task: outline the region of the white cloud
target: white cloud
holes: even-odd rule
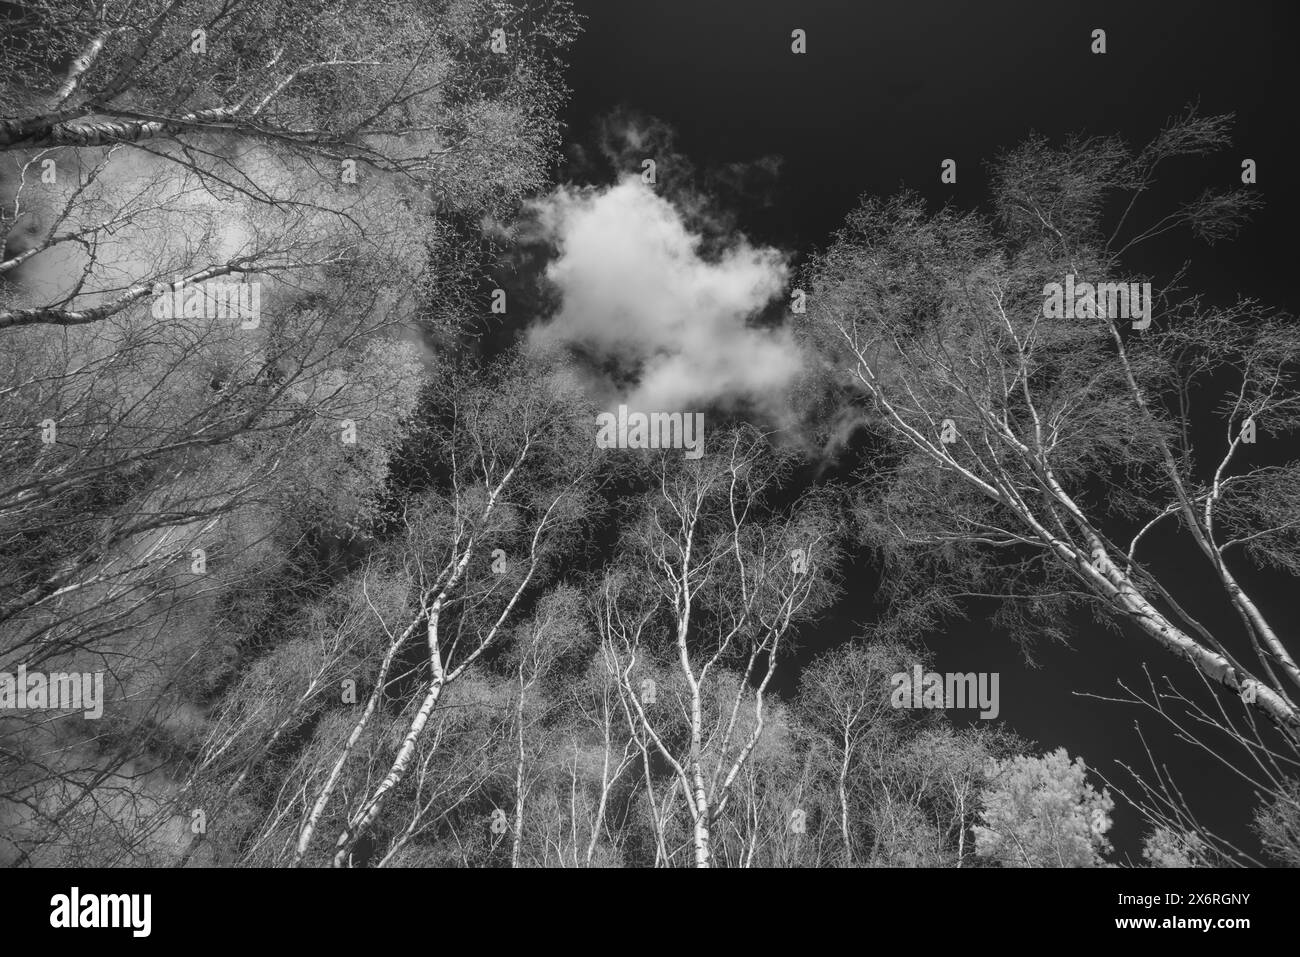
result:
[[[537,204],[535,212],[544,239],[556,245],[558,253],[545,272],[562,297],[559,309],[548,321],[531,330],[532,347],[577,346],[598,361],[613,360],[632,373],[633,384],[624,396],[612,383],[604,383],[605,395],[646,411],[699,409],[702,405],[743,400],[774,409],[801,368],[800,353],[787,327],[756,328],[748,321],[773,299],[783,294],[788,272],[783,256],[775,249],[757,248],[740,238],[714,262],[700,257],[701,237],[688,231],[678,210],[632,175],[603,190],[560,189]]]

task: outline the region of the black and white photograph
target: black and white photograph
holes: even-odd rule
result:
[[[1300,866],[1300,327],[1294,5],[1275,0],[912,0],[0,0],[0,866],[9,932],[88,941],[240,941],[224,917],[199,933],[187,896],[243,895],[243,921],[289,919],[330,941],[348,911],[378,934],[395,895],[454,925],[450,893],[501,895],[484,928],[524,922],[508,901],[557,895],[549,910],[618,911],[625,934],[660,895],[696,916],[717,899],[712,939],[743,900],[760,935],[806,877],[556,880],[508,872],[683,869],[812,870],[848,913],[918,922],[1018,901],[1050,904],[1052,934],[1236,942],[1288,920],[1277,872]]]

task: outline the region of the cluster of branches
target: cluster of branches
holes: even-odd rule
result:
[[[42,0],[6,8],[0,39],[0,505],[0,667],[105,673],[108,704],[101,722],[31,711],[0,715],[0,858],[24,861],[32,847],[77,849],[84,828],[157,811],[172,758],[201,742],[212,703],[238,677],[266,627],[319,585],[312,558],[321,546],[364,538],[377,517],[390,463],[419,397],[421,328],[446,319],[445,301],[460,298],[476,277],[453,247],[455,223],[510,206],[540,182],[557,143],[558,56],[575,32],[566,4],[471,0],[374,6],[353,3]],[[258,289],[254,314],[227,314],[204,305],[211,282]]]
[[[946,209],[930,214],[915,195],[865,201],[810,271],[809,322],[802,328],[821,365],[881,443],[881,456],[860,484],[857,513],[866,538],[883,558],[890,609],[879,631],[903,633],[932,628],[980,598],[997,601],[997,622],[1021,638],[1066,638],[1075,608],[1136,637],[1122,646],[1136,656],[1116,668],[1146,665],[1154,674],[1150,689],[1126,690],[1229,774],[1249,781],[1278,821],[1300,820],[1295,797],[1300,721],[1300,674],[1293,653],[1296,637],[1258,595],[1261,572],[1300,575],[1300,463],[1290,455],[1300,418],[1300,323],[1250,300],[1215,304],[1182,288],[1189,268],[1154,286],[1154,319],[1148,328],[1111,307],[1049,310],[1044,298],[1067,283],[1147,282],[1126,264],[1143,243],[1182,227],[1212,242],[1234,233],[1258,200],[1249,186],[1208,192],[1143,226],[1159,170],[1175,159],[1217,151],[1227,144],[1229,119],[1187,112],[1136,151],[1115,137],[1076,138],[1057,148],[1038,137],[1001,157],[991,168],[993,219]],[[1250,856],[1203,828],[1155,759],[1156,780],[1143,783],[1142,805],[1152,822],[1193,834],[1223,862]],[[1201,565],[1193,580],[1167,561],[1172,551],[1197,558]]]
[[[193,862],[267,866],[945,866],[1099,864],[1109,818],[1095,822],[1096,798],[1079,768],[1017,756],[1024,744],[996,730],[955,728],[942,717],[896,707],[894,675],[909,672],[918,654],[901,644],[850,642],[811,663],[795,692],[778,695],[771,684],[801,636],[835,596],[844,528],[835,496],[817,489],[793,501],[781,493],[794,459],[747,426],[719,429],[698,461],[675,452],[615,453],[595,447],[591,406],[530,361],[516,357],[495,366],[447,372],[430,386],[423,428],[403,455],[422,464],[387,533],[352,572],[279,623],[280,633],[230,684],[212,710],[205,735],[174,762],[176,785],[164,797],[81,837],[101,861],[181,865]],[[599,532],[614,502],[633,516],[605,546]]]
[[[553,369],[513,355],[483,368],[451,358],[431,376],[411,342],[474,282],[454,224],[503,211],[541,184],[557,140],[557,56],[575,33],[564,1],[438,0],[370,6],[289,0],[40,0],[9,9],[0,47],[0,501],[0,667],[107,673],[106,717],[98,723],[48,711],[0,715],[0,858],[7,862],[374,866],[437,864],[696,866],[940,864],[1093,865],[1103,862],[1113,800],[1062,752],[1035,758],[1020,741],[894,708],[889,679],[915,662],[911,640],[977,598],[997,601],[999,622],[1023,637],[1058,636],[1078,606],[1188,663],[1133,697],[1258,790],[1263,844],[1282,860],[1296,860],[1300,673],[1282,629],[1252,586],[1258,569],[1300,574],[1300,466],[1271,452],[1300,425],[1296,324],[1251,302],[1213,305],[1164,282],[1151,329],[1136,331],[1109,311],[1045,319],[1043,288],[1066,278],[1119,282],[1129,250],[1184,225],[1213,241],[1233,233],[1257,201],[1251,192],[1208,193],[1147,227],[1134,226],[1164,161],[1224,146],[1227,120],[1186,115],[1137,152],[1114,138],[1027,143],[994,166],[995,219],[926,210],[912,195],[865,203],[811,269],[805,337],[823,372],[882,442],[849,505],[834,488],[791,494],[796,458],[750,427],[713,428],[703,458],[598,450],[589,405]],[[847,545],[845,513],[883,560],[888,613],[869,635],[812,663],[793,694],[778,695],[778,674],[837,596]],[[1250,857],[1202,826],[1160,767],[1135,800],[1151,824],[1150,863],[1242,863]],[[158,304],[211,281],[258,283],[262,312],[250,322]],[[1234,628],[1210,627],[1210,590],[1174,580],[1150,544],[1183,535]],[[1180,675],[1200,676],[1208,694],[1178,690]]]

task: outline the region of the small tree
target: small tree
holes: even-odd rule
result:
[[[1011,867],[1104,867],[1103,854],[1111,849],[1105,834],[1110,829],[1113,801],[1105,790],[1098,794],[1089,782],[1082,757],[1071,762],[1065,749],[1060,748],[1040,758],[1022,756],[990,763],[990,781],[980,818],[983,823],[974,827],[977,855]]]
[[[870,737],[884,738],[904,715],[891,706],[889,694],[891,676],[907,667],[903,649],[891,646],[851,642],[816,659],[805,670],[800,679],[799,706],[804,720],[819,737],[833,774],[838,808],[838,825],[845,865],[852,865],[855,859],[853,832],[855,823],[863,820],[865,809],[851,799],[853,779]]]

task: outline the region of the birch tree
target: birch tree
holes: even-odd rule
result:
[[[405,520],[402,560],[413,598],[406,620],[384,625],[389,635],[370,698],[322,772],[299,829],[293,862],[303,863],[343,776],[360,773],[347,767],[353,752],[388,695],[394,664],[421,639],[422,656],[396,752],[365,773],[365,784],[351,797],[334,841],[333,866],[347,866],[359,839],[374,825],[411,768],[428,725],[446,689],[473,668],[519,622],[529,599],[555,574],[558,560],[587,522],[599,463],[590,427],[575,414],[574,396],[548,386],[523,364],[517,363],[474,380],[464,372],[446,382],[449,398],[442,421],[430,429],[424,467],[439,479]]]
[[[131,4],[114,0],[37,0],[8,22],[0,56],[9,66],[0,95],[0,148],[101,147],[120,143],[146,152],[167,141],[195,151],[204,141],[241,139],[262,141],[332,165],[350,159],[374,168],[430,179],[457,165],[475,165],[478,179],[501,181],[505,168],[519,185],[540,173],[553,142],[558,91],[555,56],[573,39],[575,22],[565,2],[504,3],[487,0],[443,0],[430,4],[401,2],[378,8],[355,2],[165,0]]]
[[[766,498],[791,460],[754,433],[742,429],[713,436],[704,456],[693,462],[667,452],[650,463],[651,488],[642,500],[639,517],[624,537],[623,556],[602,582],[595,607],[610,672],[617,676],[626,703],[635,720],[648,778],[652,762],[662,761],[670,770],[666,792],[647,794],[664,854],[662,815],[683,804],[688,812],[692,862],[698,868],[712,865],[711,829],[727,810],[733,786],[763,734],[768,690],[779,662],[799,626],[824,608],[830,594],[837,550],[836,523],[828,500],[813,497],[783,514]],[[658,688],[650,704],[641,681],[660,669],[672,675],[661,702]]]
[[[799,705],[805,720],[822,740],[830,759],[837,805],[837,821],[845,865],[852,866],[856,856],[854,832],[865,811],[855,803],[857,771],[869,737],[886,735],[903,715],[890,704],[890,676],[906,668],[906,659],[899,648],[855,642],[812,661],[800,677]]]
[[[930,214],[914,195],[865,202],[812,270],[807,333],[829,374],[855,403],[864,425],[883,440],[882,454],[861,484],[859,518],[884,561],[890,615],[884,633],[932,627],[976,597],[998,599],[997,622],[1019,637],[1063,637],[1070,608],[1082,607],[1144,639],[1127,647],[1162,673],[1203,680],[1234,696],[1249,743],[1244,765],[1230,765],[1273,795],[1295,767],[1300,677],[1284,628],[1250,586],[1252,569],[1300,573],[1297,465],[1284,448],[1300,421],[1296,358],[1300,353],[1300,329],[1293,320],[1248,299],[1220,307],[1184,290],[1185,275],[1152,286],[1154,316],[1135,314],[1098,285],[1148,281],[1125,267],[1136,247],[1179,228],[1214,242],[1238,230],[1258,199],[1240,187],[1207,192],[1162,217],[1144,219],[1163,163],[1219,150],[1227,144],[1228,119],[1188,113],[1138,151],[1111,137],[1071,140],[1059,149],[1038,138],[1001,157],[991,170],[996,221],[947,209]],[[1235,619],[1235,627],[1207,626],[1208,591],[1183,584],[1160,560],[1156,542],[1182,541]],[[1081,284],[1068,313],[1058,313],[1053,299],[1066,282]]]
[[[10,11],[0,44],[0,366],[0,664],[90,669],[107,662],[117,725],[85,740],[88,725],[54,748],[35,745],[41,733],[72,733],[70,722],[6,722],[0,821],[23,828],[64,827],[113,780],[102,807],[121,807],[145,775],[120,780],[112,768],[140,757],[157,781],[162,756],[198,746],[196,726],[217,673],[226,676],[250,629],[232,628],[228,610],[258,592],[257,582],[300,562],[312,539],[361,540],[372,531],[390,460],[404,439],[422,370],[411,339],[424,321],[454,317],[476,275],[455,223],[509,207],[541,181],[557,140],[558,56],[574,33],[565,3],[503,4],[474,0],[373,9],[357,4],[159,2],[152,4],[42,0]],[[244,297],[233,310],[222,290]]]

